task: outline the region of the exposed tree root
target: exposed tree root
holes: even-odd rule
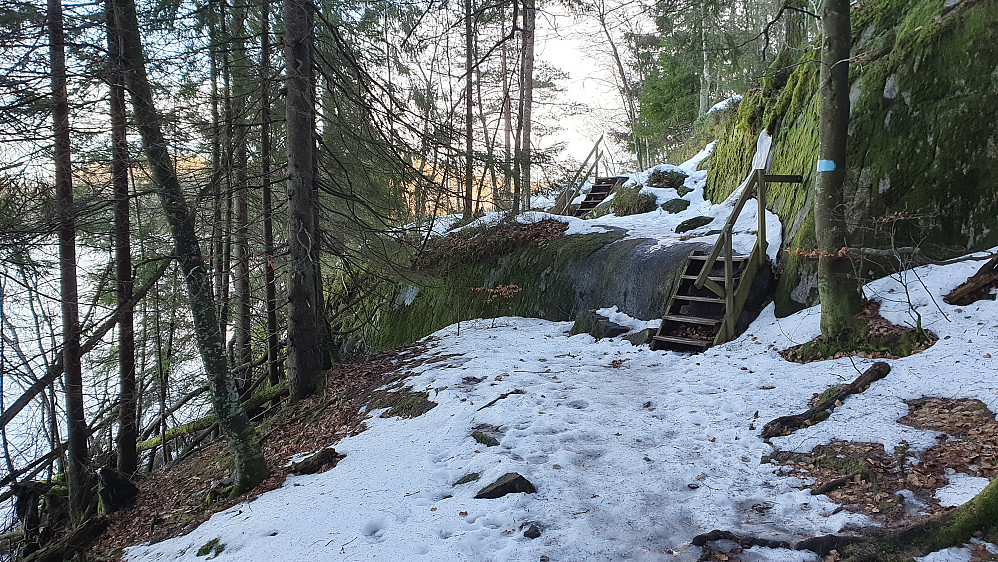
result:
[[[830,535],[811,538],[796,542],[782,541],[737,535],[729,531],[717,530],[699,535],[692,541],[692,545],[704,547],[710,542],[721,540],[730,540],[745,548],[760,546],[772,548],[791,548],[797,550],[810,550],[822,557],[836,550],[841,561],[868,562],[905,560],[949,547],[963,545],[976,536],[991,540],[998,538],[998,479],[995,479],[971,501],[951,511],[921,521],[902,529],[867,528],[854,535]]]
[[[801,428],[819,422],[828,417],[827,412],[832,409],[842,400],[849,395],[862,392],[874,382],[883,378],[890,372],[890,367],[887,363],[878,361],[872,365],[853,382],[839,391],[832,397],[800,414],[781,417],[767,423],[763,428],[761,435],[765,438],[788,435]]]

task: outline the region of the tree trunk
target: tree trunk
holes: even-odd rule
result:
[[[59,206],[59,257],[61,277],[61,300],[63,332],[63,360],[65,367],[65,383],[69,463],[68,476],[70,509],[74,522],[78,523],[86,517],[92,506],[92,496],[86,424],[84,410],[78,306],[77,272],[74,217],[69,113],[65,56],[65,41],[61,0],[48,0],[48,15],[53,103],[55,174],[56,189]]]
[[[261,175],[263,187],[265,282],[267,325],[268,371],[270,386],[276,386],[280,381],[279,339],[278,335],[275,263],[276,258],[274,245],[272,193],[270,159],[271,161],[270,110],[270,26],[269,0],[261,0],[261,87],[260,91],[261,139]]]
[[[783,15],[784,19],[784,42],[787,47],[797,50],[801,48],[805,43],[806,33],[804,14],[800,11],[790,8],[794,7],[799,8],[806,8],[806,4],[797,0],[788,3]]]
[[[465,8],[465,167],[464,219],[470,221],[473,211],[473,70],[474,63],[473,40],[473,14],[472,0],[465,0],[464,4]]]
[[[287,187],[289,203],[288,324],[287,373],[292,400],[308,397],[315,391],[321,363],[317,335],[317,324],[315,267],[318,256],[314,254],[318,242],[314,222],[313,212],[315,205],[314,146],[315,114],[314,91],[312,83],[312,34],[313,20],[312,5],[304,0],[285,0],[285,22],[286,96],[287,162],[288,174]]]
[[[160,199],[173,236],[176,255],[185,279],[198,347],[209,379],[213,407],[234,460],[236,486],[241,489],[249,489],[263,481],[269,474],[255,431],[239,401],[233,377],[228,365],[216,307],[213,298],[210,279],[195,232],[193,211],[187,204],[169,155],[145,69],[134,0],[109,0],[113,3],[122,51],[122,60],[126,67],[127,84],[131,95],[135,118]]]
[[[522,39],[521,87],[522,91],[520,103],[520,123],[522,127],[522,135],[520,139],[518,160],[520,179],[519,199],[517,208],[517,212],[530,209],[531,181],[531,139],[533,83],[534,50],[536,17],[535,0],[524,0]]]
[[[233,323],[233,365],[242,365],[252,361],[250,341],[251,316],[249,223],[249,205],[247,128],[251,76],[248,57],[245,45],[246,25],[246,4],[236,4],[232,10],[232,60],[230,64],[233,95],[233,163],[235,184],[233,194],[234,213],[233,254],[235,265],[233,277],[234,289],[233,302],[234,306]],[[251,383],[252,373],[237,376],[237,384],[241,389]]]
[[[848,0],[826,0],[822,16],[823,43],[820,77],[819,163],[815,189],[815,227],[819,252],[818,273],[818,286],[821,305],[821,332],[824,337],[836,341],[844,341],[853,334],[862,305],[859,282],[854,274],[851,261],[839,251],[849,246],[844,203],[844,185],[849,112],[849,86],[848,79],[850,46],[851,42],[849,4]]]
[[[118,353],[120,388],[119,426],[116,441],[118,470],[129,476],[135,473],[137,466],[137,407],[134,328],[134,308],[131,303],[133,291],[133,281],[130,251],[130,213],[128,181],[128,152],[126,131],[125,93],[120,61],[118,57],[120,52],[113,10],[110,6],[105,6],[109,60],[111,132],[112,136],[112,161],[111,166],[115,200],[114,223],[116,292],[120,313],[118,325]]]
[[[511,197],[510,183],[512,172],[512,167],[511,163],[513,159],[512,140],[512,119],[510,73],[507,67],[507,44],[505,41],[502,46],[501,57],[503,81],[503,95],[502,118],[504,125],[504,144],[503,169],[504,173],[502,193],[502,200],[504,206],[508,203]]]

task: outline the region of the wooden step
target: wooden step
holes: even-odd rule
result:
[[[713,281],[720,282],[725,282],[725,276],[708,276],[708,279]],[[681,276],[681,279],[694,280],[698,279],[700,275],[685,275],[685,274]],[[737,274],[733,276],[733,281],[738,281],[741,276]]]
[[[700,347],[705,348],[710,347],[713,343],[713,341],[701,340],[676,336],[653,336],[653,340],[657,341],[681,344],[683,345]]]
[[[722,323],[724,319],[718,319],[679,315],[665,315],[662,320],[680,323],[685,323],[705,325],[714,326]]]
[[[686,295],[682,295],[678,294],[673,298],[678,299],[699,302],[712,303],[725,304],[725,300],[721,298],[704,296]]]
[[[690,260],[706,261],[709,256],[708,254],[699,254],[695,253],[690,255]],[[744,262],[748,260],[750,256],[740,255],[732,256],[732,262]],[[724,256],[718,256],[715,263],[724,263]]]

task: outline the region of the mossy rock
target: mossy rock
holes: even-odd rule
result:
[[[678,191],[683,185],[688,176],[684,173],[676,170],[665,170],[655,169],[649,176],[645,184],[647,187],[664,188],[670,188]]]
[[[643,320],[660,318],[686,259],[691,251],[704,249],[702,244],[692,242],[661,247],[655,239],[622,239],[623,233],[615,231],[559,237],[543,245],[522,247],[511,252],[472,262],[454,262],[446,269],[422,273],[409,280],[420,288],[416,292],[403,285],[387,301],[391,304],[377,308],[377,321],[365,328],[365,338],[371,348],[377,349],[408,344],[447,326],[470,319],[518,316],[561,321],[573,320],[580,311],[616,306],[621,312]],[[489,301],[480,288],[514,285],[521,289],[514,299]],[[409,298],[395,298],[402,293],[408,293]]]
[[[370,405],[371,409],[389,408],[380,416],[384,418],[397,417],[411,419],[426,413],[436,407],[437,403],[429,400],[427,392],[412,392],[411,386],[395,392],[385,392],[375,398]]]
[[[453,485],[454,487],[480,480],[480,473],[474,472],[475,473],[470,473],[463,476],[456,481]]]
[[[714,217],[698,216],[682,222],[676,227],[675,232],[679,234],[693,230],[709,224],[714,221]]]
[[[850,65],[851,107],[845,199],[848,224],[856,227],[851,245],[861,247],[919,246],[932,257],[951,257],[998,244],[998,198],[995,193],[998,177],[998,114],[990,109],[998,104],[998,83],[994,79],[994,68],[998,66],[998,43],[989,39],[998,24],[998,5],[992,2],[948,2],[944,0],[870,0],[852,14],[853,59],[861,62]],[[804,184],[771,184],[768,205],[783,221],[785,246],[814,249],[813,186],[818,146],[818,43],[796,62],[781,53],[761,87],[744,96],[736,116],[724,125],[710,162],[704,196],[718,203],[733,191],[749,171],[758,133],[764,128],[775,135],[772,174],[804,174]],[[781,276],[776,298],[776,313],[784,315],[816,302],[816,260],[781,251]],[[863,274],[878,277],[897,267],[897,263],[868,263],[862,265]]]
[[[632,189],[618,189],[610,203],[610,207],[617,216],[626,216],[645,213],[653,211],[657,208],[657,199],[654,195],[640,192],[640,186]]]
[[[629,341],[632,345],[637,346],[650,344],[653,340],[653,336],[655,336],[657,332],[657,328],[646,328],[633,334],[627,335],[623,337],[624,340]]]
[[[672,214],[677,214],[686,210],[690,205],[690,201],[679,198],[672,199],[660,205],[662,210]]]
[[[495,438],[480,431],[474,431],[471,435],[478,443],[491,447],[500,445],[500,442]]]
[[[575,322],[570,331],[571,335],[586,333],[590,334],[596,339],[610,338],[619,336],[628,332],[629,328],[613,322],[606,317],[599,314],[594,310],[587,310],[579,313],[576,317]]]

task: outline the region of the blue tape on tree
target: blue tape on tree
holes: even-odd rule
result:
[[[819,160],[817,164],[817,172],[830,172],[835,170],[836,168],[835,162],[830,160]]]

